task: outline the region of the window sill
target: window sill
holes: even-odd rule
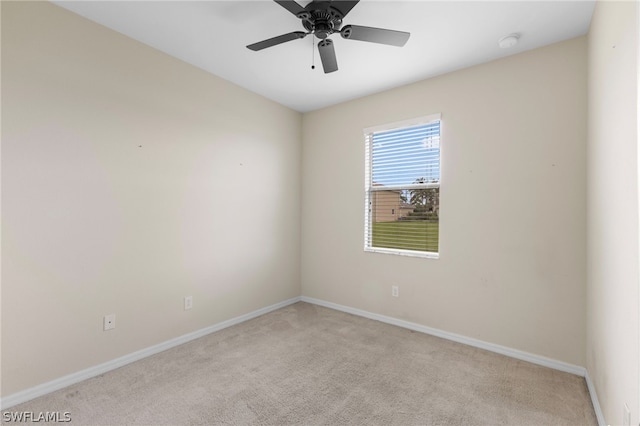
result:
[[[433,259],[439,259],[439,253],[414,251],[410,250],[394,249],[381,248],[365,247],[364,252],[370,252],[386,254],[390,254],[402,256],[415,257]]]

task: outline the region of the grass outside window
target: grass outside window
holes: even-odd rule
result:
[[[417,251],[434,252],[438,252],[439,242],[439,223],[436,221],[395,221],[393,222],[378,222],[372,224],[372,247],[388,248]]]

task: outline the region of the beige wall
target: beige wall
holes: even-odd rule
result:
[[[589,93],[588,194],[588,242],[587,367],[595,386],[605,419],[608,424],[623,425],[623,406],[627,403],[632,412],[631,424],[639,424],[639,373],[640,355],[638,340],[640,336],[639,321],[638,220],[638,136],[637,132],[638,46],[639,31],[637,2],[597,2],[589,34]]]
[[[300,165],[301,115],[46,2],[2,2],[2,395],[5,396],[213,324],[299,295]],[[113,312],[117,315],[115,331],[102,332],[102,316]],[[183,296],[193,295],[194,309],[183,312]]]
[[[608,423],[621,425],[624,402],[632,409],[632,424],[638,422],[638,335],[638,228],[636,55],[638,24],[633,3],[598,3],[588,39],[582,37],[303,115],[289,110],[48,3],[2,2],[2,397],[300,294],[410,321],[578,365],[587,365]],[[363,128],[433,113],[443,113],[440,251],[438,261],[363,252],[364,200]],[[116,313],[117,330],[102,332],[102,315]],[[194,310],[182,311],[182,297],[194,295]],[[390,285],[400,285],[400,298],[390,297]]]
[[[585,325],[586,87],[586,37],[582,37],[306,114],[303,121],[302,295],[409,321],[578,365],[585,363]],[[435,113],[442,113],[442,175],[440,207],[440,259],[409,258],[363,251],[364,143],[363,128]],[[390,297],[393,284],[400,286],[400,298]]]

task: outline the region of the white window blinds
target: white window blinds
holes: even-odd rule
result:
[[[440,115],[435,115],[365,130],[365,250],[428,257],[437,257],[439,248],[440,184]]]

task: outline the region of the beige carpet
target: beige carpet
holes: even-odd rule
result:
[[[163,424],[292,425],[593,425],[597,423],[584,379],[493,353],[393,326],[305,303],[298,303],[145,359],[100,376],[11,408],[6,411],[70,411],[72,424],[85,425]]]

